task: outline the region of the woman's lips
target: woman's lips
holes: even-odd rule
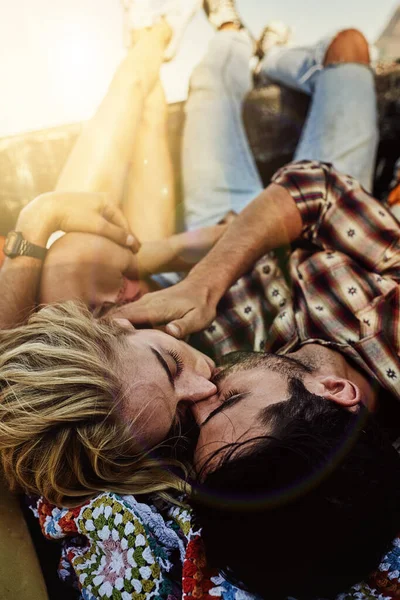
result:
[[[211,382],[212,382],[217,385],[218,383],[220,374],[226,369],[223,367],[215,367],[213,370],[211,378]]]
[[[214,367],[212,374],[212,376],[213,378],[220,373],[223,369],[222,367]]]

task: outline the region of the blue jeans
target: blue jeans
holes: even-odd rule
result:
[[[190,93],[186,108],[186,122],[183,144],[183,169],[186,221],[187,230],[218,223],[230,209],[239,212],[264,189],[247,138],[242,119],[243,101],[252,87],[252,76],[249,64],[253,47],[246,31],[219,31],[210,45],[207,55],[193,73]],[[262,65],[263,73],[277,82],[309,94],[313,99],[295,156],[295,160],[309,159],[330,162],[340,171],[356,177],[367,190],[371,190],[378,138],[376,99],[373,74],[370,68],[364,65],[347,63],[323,67],[323,60],[333,38],[327,38],[310,48],[290,48],[276,47],[269,52]]]

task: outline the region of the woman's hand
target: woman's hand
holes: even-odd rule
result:
[[[17,226],[19,230],[25,233],[41,231],[44,237],[48,237],[55,231],[90,233],[108,238],[122,246],[128,246],[135,253],[140,249],[140,243],[130,231],[128,223],[122,212],[110,199],[109,194],[99,193],[67,192],[51,192],[39,196],[31,202],[21,211]]]
[[[114,303],[117,299],[120,292],[124,276],[134,280],[138,280],[137,267],[137,254],[132,253],[130,249],[122,246],[102,236],[84,233],[68,233],[53,243],[47,254],[42,271],[39,300],[43,304],[62,302],[73,299],[78,299],[93,308],[98,307],[106,303]]]

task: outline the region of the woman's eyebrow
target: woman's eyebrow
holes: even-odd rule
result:
[[[173,388],[174,386],[174,379],[172,374],[167,363],[162,355],[159,351],[154,348],[151,348],[151,350],[154,355],[167,375],[170,383]]]
[[[246,393],[237,394],[222,404],[213,411],[210,414],[206,419],[201,425],[200,428],[204,427],[210,420],[221,412],[228,408],[232,407],[238,403],[242,400],[248,395],[248,392]]]

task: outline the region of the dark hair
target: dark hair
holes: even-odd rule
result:
[[[331,598],[366,578],[377,567],[382,556],[398,532],[400,489],[400,457],[375,426],[371,417],[363,407],[356,415],[321,397],[309,393],[299,380],[291,380],[291,399],[265,408],[260,416],[271,434],[248,442],[235,444],[225,448],[216,468],[206,475],[204,482],[195,486],[191,501],[197,523],[201,528],[210,566],[218,568],[235,584],[270,600],[292,596],[298,599]]]

